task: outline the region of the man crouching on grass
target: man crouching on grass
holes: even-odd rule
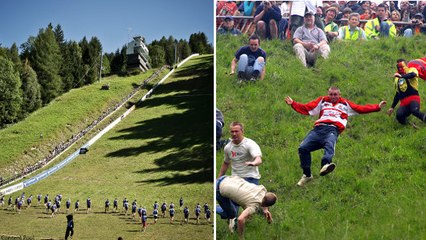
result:
[[[278,197],[274,193],[268,192],[263,185],[257,185],[247,182],[243,178],[236,176],[222,176],[216,180],[216,198],[223,211],[221,218],[228,219],[230,232],[233,232],[235,227],[238,229],[239,238],[243,239],[243,237],[245,223],[253,214],[258,213],[263,214],[268,222],[268,223],[272,223],[272,215],[269,211],[268,207],[274,205]],[[235,226],[235,219],[238,213],[237,212],[235,206],[232,201],[241,206],[245,210],[238,216],[237,220],[238,224]]]

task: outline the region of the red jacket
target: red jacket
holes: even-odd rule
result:
[[[354,115],[380,111],[380,105],[376,104],[358,105],[344,98],[340,98],[337,103],[333,104],[328,96],[322,96],[308,103],[304,104],[293,101],[292,105],[291,105],[294,110],[301,114],[314,116],[315,115],[319,115],[319,119],[313,124],[316,126],[323,124],[328,124],[336,126],[340,134],[346,127],[348,117]]]
[[[407,65],[410,69],[412,67],[416,68],[419,74],[419,77],[423,79],[424,80],[426,80],[426,57],[422,58],[409,61]]]

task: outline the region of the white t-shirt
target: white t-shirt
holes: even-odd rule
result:
[[[224,162],[231,163],[232,170],[232,174],[243,178],[252,177],[250,178],[260,179],[261,177],[260,172],[259,174],[258,166],[248,166],[243,163],[248,162],[252,162],[258,156],[262,156],[261,150],[257,143],[250,139],[245,137],[238,145],[232,143],[232,141],[227,144],[224,149]]]

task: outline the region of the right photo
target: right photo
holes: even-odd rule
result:
[[[423,156],[426,152],[424,145],[426,122],[426,110],[420,103],[426,96],[426,28],[425,19],[426,1],[341,1],[295,0],[291,1],[215,1],[216,101],[216,159],[215,163],[216,239],[379,239],[425,239],[426,235],[423,191],[425,187],[426,167]]]

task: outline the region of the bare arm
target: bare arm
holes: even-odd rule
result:
[[[249,219],[250,215],[250,211],[249,209],[245,209],[240,215],[238,218],[238,233],[241,239],[241,236],[242,238],[244,232],[245,222]]]
[[[266,67],[265,65],[261,73],[260,80],[263,80],[265,76],[266,72]]]
[[[224,162],[223,163],[219,172],[218,177],[218,178],[224,175],[225,175],[225,174],[229,167],[230,163]]]
[[[234,58],[231,63],[231,70],[230,75],[231,75],[235,74],[235,70],[238,60],[239,59]]]
[[[244,163],[248,166],[260,166],[258,165],[262,164],[262,160],[260,156],[256,156],[258,157],[255,157],[255,160],[250,162],[246,162]]]

